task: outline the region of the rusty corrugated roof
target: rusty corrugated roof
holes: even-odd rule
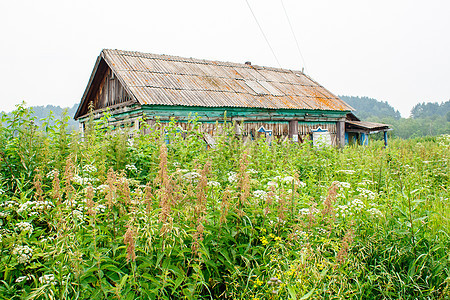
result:
[[[299,71],[217,61],[212,61],[164,55],[158,55],[138,52],[104,49],[101,54],[102,57],[120,80],[142,105],[170,105],[216,107],[244,107],[278,109],[297,109],[320,110],[349,111],[354,109],[306,75]]]

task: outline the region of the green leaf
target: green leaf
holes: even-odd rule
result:
[[[310,298],[313,294],[315,290],[316,289],[313,289],[299,299],[300,300],[305,300]]]
[[[293,286],[288,285],[287,288],[290,295],[292,299],[297,300],[297,294],[293,288],[291,287]]]

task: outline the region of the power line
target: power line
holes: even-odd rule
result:
[[[269,41],[266,36],[263,30],[254,13],[248,1],[249,0],[245,0],[256,22],[264,38],[272,53],[279,67],[282,68],[280,63],[274,51],[269,42]]]
[[[280,0],[286,17],[288,21],[289,27],[290,25],[291,32],[294,38],[300,57],[303,62],[305,69],[307,69],[306,67],[306,63],[304,58],[301,52],[298,41],[297,39],[288,15],[283,0]]]

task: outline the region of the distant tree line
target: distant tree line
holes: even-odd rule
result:
[[[354,108],[357,116],[361,119],[365,119],[371,117],[390,117],[396,119],[400,119],[401,115],[399,111],[394,109],[393,107],[386,102],[382,102],[372,98],[365,97],[343,96],[339,96],[340,100],[341,99]]]
[[[73,115],[74,116],[78,107],[78,102],[71,107],[63,107],[51,105],[41,106],[36,106],[30,107],[32,111],[32,115],[31,116],[35,118],[35,123],[37,126],[41,126],[46,118],[47,120],[52,113],[52,117],[57,120],[63,118],[64,116],[68,116],[68,128],[74,130],[78,130],[78,122],[73,119]],[[54,125],[51,120],[49,125]]]
[[[389,132],[390,136],[400,137],[404,139],[426,136],[433,136],[445,134],[450,134],[450,100],[442,103],[420,103],[414,106],[411,112],[411,117],[407,118],[401,118],[400,113],[386,102],[382,102],[372,98],[364,97],[338,96],[356,110],[355,114],[363,121],[367,121],[388,124],[392,126],[393,131]]]
[[[450,123],[450,100],[440,104],[436,102],[432,103],[432,102],[425,103],[425,102],[415,105],[411,111],[411,117],[415,119],[422,118],[435,118],[439,116],[441,116],[446,117],[447,121],[449,121]]]

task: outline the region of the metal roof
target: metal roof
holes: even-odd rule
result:
[[[386,124],[378,123],[363,121],[354,121],[346,120],[345,122],[353,127],[371,130],[377,130],[388,129],[390,125]]]
[[[102,51],[101,56],[124,86],[141,105],[169,105],[215,107],[245,107],[275,109],[298,109],[319,110],[350,111],[354,109],[306,75],[299,71],[227,62],[205,60],[164,55],[159,55],[137,52],[106,49]]]

